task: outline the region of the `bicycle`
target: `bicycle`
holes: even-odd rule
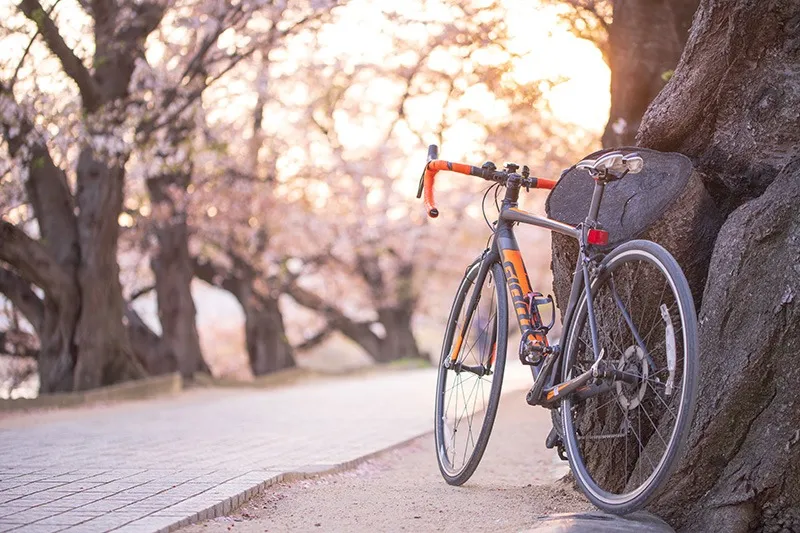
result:
[[[517,207],[521,189],[553,189],[557,180],[532,177],[528,168],[509,163],[500,171],[490,162],[479,167],[439,160],[437,145],[431,145],[416,197],[425,193],[426,212],[432,219],[440,215],[434,200],[434,183],[437,172],[446,170],[491,181],[496,192],[503,186],[506,190],[487,247],[466,269],[455,296],[444,336],[438,372],[434,430],[437,459],[442,476],[450,485],[461,485],[471,477],[483,456],[497,412],[507,354],[509,293],[520,331],[519,360],[532,370],[533,384],[526,396],[527,403],[552,409],[554,427],[545,443],[568,460],[576,482],[592,503],[604,511],[622,515],[644,506],[668,477],[684,445],[694,409],[698,374],[697,349],[697,320],[691,292],[680,266],[663,247],[647,240],[630,240],[608,251],[608,234],[596,221],[606,184],[641,171],[645,162],[635,151],[611,151],[575,164],[596,180],[590,207],[584,222],[575,226],[526,212]],[[514,224],[528,224],[572,237],[578,241],[578,257],[563,321],[562,345],[550,345],[547,336],[555,320],[555,305],[546,325],[540,307],[553,304],[552,298],[533,291],[514,232]]]

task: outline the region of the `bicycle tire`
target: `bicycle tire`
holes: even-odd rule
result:
[[[445,332],[439,364],[434,422],[434,430],[437,461],[441,474],[448,484],[460,486],[471,477],[483,457],[493,426],[502,389],[503,373],[505,369],[508,329],[508,308],[504,274],[499,262],[494,262],[481,272],[481,262],[477,262],[467,270],[460,284],[453,303]],[[462,464],[457,465],[457,438],[459,419],[455,415],[452,429],[448,427],[448,415],[455,388],[459,383],[463,384],[466,380],[460,377],[465,371],[457,372],[445,364],[452,356],[453,341],[461,325],[460,318],[465,317],[471,302],[470,289],[482,291],[486,285],[494,284],[492,293],[496,312],[493,319],[489,316],[488,323],[495,322],[494,331],[491,335],[495,355],[487,402],[482,395],[484,409],[480,412],[473,410],[473,416],[468,418],[468,433],[466,437]],[[469,396],[464,394],[462,398],[465,409],[470,397],[474,397],[477,405],[477,387],[480,382],[481,393],[485,393],[484,388],[485,376],[469,373],[467,380],[474,379],[476,387]],[[477,414],[482,414],[483,418],[477,438],[472,434],[472,422]],[[474,313],[463,344],[468,345],[472,327],[475,322]],[[461,351],[460,361],[469,361],[470,354]],[[471,439],[474,446],[468,457],[466,449]],[[480,342],[480,334],[474,340],[473,346]],[[487,354],[473,355],[478,360]],[[452,453],[450,453],[451,443],[447,436],[452,436]],[[453,387],[447,389],[452,380]],[[454,412],[458,412],[458,402]],[[479,300],[475,307],[481,306]]]
[[[642,507],[656,494],[671,473],[686,442],[695,406],[698,376],[697,339],[697,322],[692,295],[685,277],[677,262],[664,248],[650,241],[635,240],[621,245],[603,259],[597,276],[591,284],[599,340],[606,353],[604,359],[622,371],[637,376],[632,383],[617,381],[603,394],[581,401],[566,397],[561,406],[565,445],[571,469],[578,485],[591,502],[604,511],[616,514],[626,514]],[[569,332],[562,378],[566,380],[586,370],[590,362],[587,354],[592,351],[586,340],[588,305],[584,288]],[[657,274],[664,277],[664,285],[658,298],[655,282]],[[652,324],[646,336],[642,335],[644,323]],[[679,379],[680,395],[675,394],[675,378]],[[629,268],[633,268],[628,285],[624,282]],[[627,308],[619,286],[627,292]],[[655,345],[662,327],[664,340]],[[680,335],[674,322],[678,318]],[[656,298],[657,311],[651,308]],[[609,434],[594,434],[598,429]]]

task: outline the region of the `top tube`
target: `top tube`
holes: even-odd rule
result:
[[[579,229],[573,226],[551,219],[541,216],[532,214],[515,207],[501,210],[500,216],[500,220],[532,225],[544,228],[579,240],[581,233]]]

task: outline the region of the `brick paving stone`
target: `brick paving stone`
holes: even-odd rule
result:
[[[314,472],[364,456],[409,439],[432,429],[432,405],[436,374],[433,368],[329,380],[273,389],[211,389],[190,391],[176,397],[0,419],[0,532],[13,531],[81,533],[104,532],[152,533],[177,528],[179,524],[229,512],[281,474],[296,471]],[[3,520],[14,515],[31,518],[23,523],[17,518],[13,523]],[[506,375],[505,390],[518,388]]]
[[[43,524],[34,523],[32,524],[27,524],[12,530],[9,530],[15,533],[55,533],[62,529],[65,527],[61,525]]]

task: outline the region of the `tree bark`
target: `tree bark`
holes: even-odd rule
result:
[[[138,360],[149,375],[157,375],[174,372],[178,370],[177,360],[168,342],[153,332],[136,312],[128,305],[125,310],[125,316],[127,320],[127,328],[133,352]]]
[[[703,1],[697,12],[683,56],[673,78],[653,102],[643,121],[637,140],[640,145],[664,151],[676,151],[687,155],[704,175],[704,184],[726,214],[748,200],[759,196],[794,155],[800,140],[796,111],[800,105],[800,69],[796,68],[800,46],[800,6],[791,0],[764,2],[727,1]]]
[[[195,259],[193,263],[194,275],[205,282],[228,291],[237,298],[245,315],[245,333],[248,358],[253,375],[257,376],[296,366],[294,350],[288,341],[277,297],[269,294],[261,294],[256,290],[252,271],[246,272],[234,272],[209,262]]]
[[[161,213],[162,218],[156,220],[156,234],[158,245],[151,264],[156,280],[157,303],[163,338],[171,347],[171,351],[177,359],[179,371],[184,379],[191,380],[195,372],[210,373],[203,359],[196,324],[196,309],[191,292],[191,282],[194,276],[192,261],[188,248],[188,229],[185,211],[177,207],[168,190],[171,185],[184,190],[190,182],[188,174],[181,173],[160,176],[146,181],[155,212]]]
[[[77,202],[80,208],[77,218],[79,243],[81,252],[78,276],[81,298],[81,309],[75,336],[75,341],[79,355],[75,368],[75,390],[85,390],[121,381],[143,377],[140,367],[136,365],[131,353],[126,349],[128,342],[122,316],[124,307],[117,260],[117,245],[119,233],[118,217],[122,208],[124,171],[121,165],[96,154],[87,146],[79,155]]]
[[[247,297],[243,294],[244,298],[240,299],[245,313],[245,324],[246,342],[249,362],[253,375],[258,376],[267,374],[296,366],[294,351],[287,338],[282,315],[279,308],[277,299],[269,298]],[[248,289],[242,292],[248,293],[253,289]]]
[[[405,307],[386,307],[378,311],[379,322],[384,326],[385,335],[381,342],[380,351],[375,358],[377,362],[387,362],[404,358],[422,358],[421,354],[411,327],[413,308]]]
[[[800,415],[796,399],[796,386],[800,379],[797,356],[800,350],[800,176],[800,158],[787,165],[762,196],[733,211],[720,232],[710,267],[700,320],[701,358],[698,407],[688,449],[666,492],[655,504],[656,511],[684,531],[730,532],[749,531],[795,531],[800,529]]]
[[[703,174],[706,185],[720,209],[730,214],[717,238],[700,313],[701,375],[698,409],[685,458],[655,508],[685,531],[790,531],[800,528],[797,431],[800,414],[790,390],[798,376],[792,363],[800,342],[800,319],[797,306],[800,221],[800,176],[797,161],[799,135],[796,109],[800,103],[800,72],[798,68],[800,5],[789,1],[757,2],[705,0],[699,7],[684,54],[674,77],[647,112],[638,136],[640,143],[662,149],[676,149],[689,156]]]
[[[607,58],[611,73],[611,105],[609,119],[602,137],[603,147],[632,145],[642,117],[649,104],[665,85],[668,72],[675,69],[680,58],[699,0],[613,0],[613,21],[608,27]]]

